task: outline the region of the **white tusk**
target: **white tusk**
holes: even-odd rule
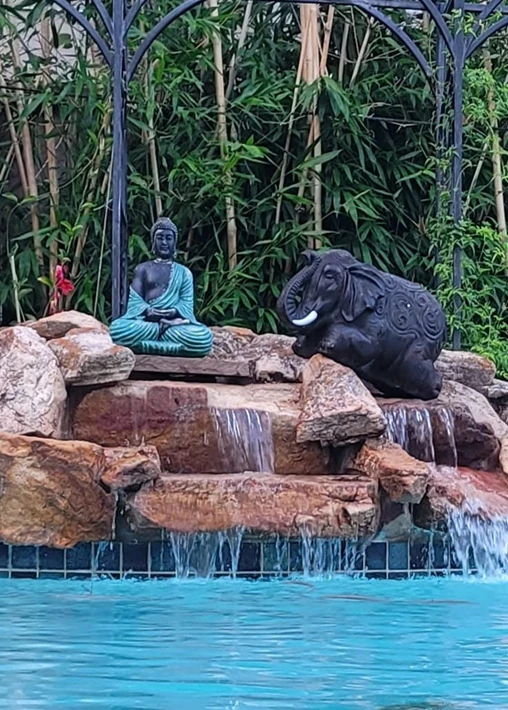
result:
[[[299,327],[303,327],[312,324],[318,317],[317,311],[313,310],[305,317],[300,319],[296,319],[292,321],[293,325]]]

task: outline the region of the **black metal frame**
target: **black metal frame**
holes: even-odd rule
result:
[[[463,0],[445,0],[439,3],[432,0],[325,0],[319,4],[355,7],[385,25],[411,53],[435,89],[437,111],[438,145],[451,150],[452,154],[449,182],[451,192],[450,211],[455,224],[461,222],[463,203],[462,174],[463,132],[463,74],[466,60],[491,37],[508,25],[508,0],[488,0],[482,4],[468,3]],[[129,31],[147,0],[134,0],[128,7],[126,0],[113,0],[113,11],[111,16],[101,0],[89,0],[96,9],[103,26],[102,34],[67,0],[52,0],[79,23],[98,47],[112,72],[113,104],[113,160],[111,241],[112,255],[112,314],[114,319],[125,311],[128,294],[127,267],[127,150],[126,127],[128,87],[141,61],[159,35],[185,13],[202,4],[206,0],[185,0],[165,16],[150,30],[133,55],[129,57],[127,41]],[[437,27],[436,61],[435,70],[431,67],[415,42],[383,9],[397,9],[427,12]],[[461,250],[456,245],[453,257],[453,286],[459,290],[462,279]],[[446,95],[451,95],[453,108],[453,128],[449,131],[443,125]],[[476,17],[471,30],[466,33],[464,20],[469,13]],[[457,329],[453,336],[453,346],[460,349],[460,333]],[[313,3],[317,0],[284,0],[293,4]],[[493,17],[494,13],[499,13],[499,19],[485,27],[485,23]]]

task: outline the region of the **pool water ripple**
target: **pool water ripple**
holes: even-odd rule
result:
[[[456,579],[395,581],[337,579],[300,584],[287,580],[252,582],[242,580],[131,582],[94,582],[1,580],[0,585],[0,710],[100,708],[104,710],[249,710],[255,708],[294,710],[476,710],[484,708],[508,709],[508,583]]]

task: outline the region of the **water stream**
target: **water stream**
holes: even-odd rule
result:
[[[224,409],[212,408],[212,413],[214,424],[217,434],[220,453],[224,463],[225,472],[242,472],[246,471],[274,473],[274,452],[271,419],[267,412],[250,409]]]
[[[446,407],[439,407],[431,412],[425,408],[399,406],[386,409],[384,413],[387,423],[386,434],[391,441],[398,444],[411,455],[423,461],[442,463],[453,466],[457,466],[457,451],[454,430],[454,419],[452,411]]]

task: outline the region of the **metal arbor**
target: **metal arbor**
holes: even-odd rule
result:
[[[467,59],[490,38],[508,25],[508,0],[489,0],[477,3],[468,3],[463,0],[445,0],[439,3],[432,0],[325,0],[320,4],[355,7],[382,24],[409,50],[434,88],[437,108],[438,147],[451,149],[452,156],[449,180],[451,195],[451,216],[456,224],[461,221],[463,204],[462,175],[463,135],[463,74]],[[185,13],[202,4],[206,0],[185,0],[165,16],[149,31],[132,56],[128,56],[128,33],[147,0],[135,0],[128,6],[126,0],[112,0],[112,15],[108,12],[102,0],[90,0],[101,20],[102,32],[98,31],[80,11],[67,0],[52,0],[78,22],[96,44],[110,69],[113,94],[113,156],[111,241],[112,263],[112,314],[115,319],[126,309],[128,292],[127,269],[127,147],[126,124],[129,85],[141,61],[153,43],[162,32]],[[413,39],[384,10],[390,9],[427,12],[436,25],[437,33],[435,69],[430,65]],[[460,289],[462,279],[461,250],[457,245],[453,257],[453,286]],[[451,99],[453,120],[450,130],[443,129],[443,114],[446,95]],[[454,348],[460,348],[460,334],[458,330],[454,334]],[[293,4],[312,3],[316,0],[283,0]]]

